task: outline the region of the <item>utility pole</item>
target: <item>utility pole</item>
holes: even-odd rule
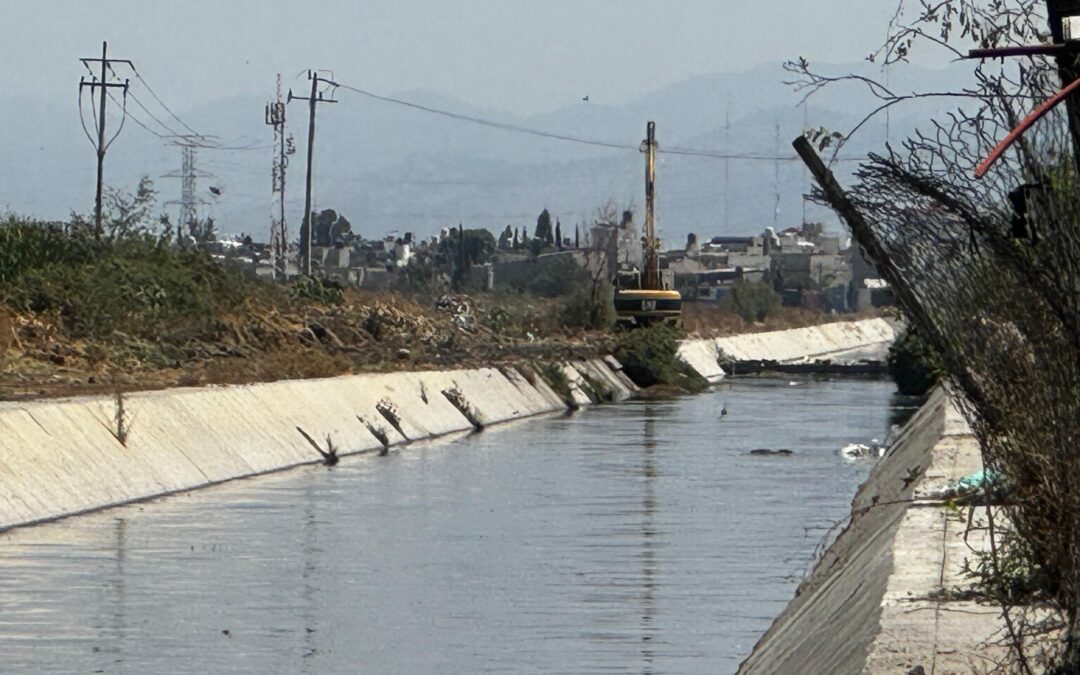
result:
[[[325,83],[337,88],[337,83],[321,77],[318,72],[309,70],[308,77],[311,81],[311,92],[308,98],[294,96],[290,88],[288,95],[288,102],[295,100],[306,100],[309,104],[309,120],[305,201],[305,210],[301,228],[300,239],[301,255],[304,262],[304,274],[311,276],[312,270],[313,225],[311,221],[312,197],[313,150],[314,146],[316,110],[318,103],[337,103],[331,98],[324,98],[323,93],[318,90],[319,83]]]
[[[81,58],[80,61],[89,69],[91,63],[100,63],[101,69],[100,80],[95,75],[90,82],[86,82],[84,77],[80,77],[80,94],[85,87],[89,87],[91,92],[91,100],[98,89],[99,102],[96,127],[97,135],[96,142],[92,139],[96,147],[97,157],[97,168],[95,210],[95,236],[100,238],[102,231],[103,165],[105,153],[108,147],[116,137],[106,142],[105,137],[106,115],[106,103],[105,99],[109,88],[122,88],[125,104],[128,87],[128,79],[121,83],[107,81],[107,73],[111,68],[111,63],[124,63],[132,67],[131,61],[120,59],[109,59],[107,55],[107,42],[102,41],[102,58]],[[80,105],[80,117],[82,112]]]
[[[1076,17],[1080,15],[1080,0],[1046,0],[1047,12],[1053,45],[1069,45],[1073,48],[1059,52],[1056,56],[1056,63],[1062,87],[1067,85],[1080,77],[1080,53],[1076,48],[1076,35],[1065,36],[1067,24],[1071,34]],[[1070,95],[1065,101],[1065,105],[1070,132],[1074,148],[1074,162],[1080,168],[1080,95]]]
[[[777,158],[774,162],[774,193],[775,197],[774,206],[773,224],[774,232],[778,225],[781,198],[779,182],[780,180],[780,163]],[[780,135],[780,124],[778,118],[775,122],[775,147],[777,151],[777,157],[779,157]]]
[[[1028,57],[1040,55],[1054,56],[1061,85],[1066,88],[1061,91],[1067,114],[1068,125],[1073,145],[1074,164],[1080,170],[1080,94],[1071,87],[1080,77],[1080,0],[1045,0],[1052,43],[1042,44],[970,49],[966,58],[1003,58],[1007,56],[1023,56]],[[1004,147],[998,147],[1002,151],[1016,139],[1011,135]],[[1023,132],[1019,127],[1013,133]]]
[[[281,280],[287,279],[287,263],[288,243],[285,212],[285,199],[286,171],[288,164],[288,157],[295,152],[292,136],[286,137],[286,106],[282,99],[282,79],[279,73],[277,79],[276,100],[267,104],[265,112],[265,123],[273,128],[275,153],[272,174],[272,193],[275,203],[275,212],[272,217],[270,242],[272,256],[274,260],[274,276]]]
[[[646,215],[644,231],[644,258],[645,266],[642,289],[660,289],[658,254],[657,256],[658,243],[655,233],[655,162],[657,146],[655,134],[655,122],[650,120],[647,124],[647,136],[640,149],[646,156],[645,184],[646,202]]]
[[[724,163],[724,233],[729,235],[730,231],[730,158],[725,158]],[[730,136],[730,102],[728,102],[726,107],[724,131],[724,147],[730,151],[731,147]]]

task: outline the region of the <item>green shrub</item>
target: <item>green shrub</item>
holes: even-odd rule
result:
[[[516,282],[511,282],[506,285],[511,288],[543,297],[556,297],[568,295],[584,287],[589,283],[588,274],[584,268],[573,260],[569,255],[554,257],[546,257],[538,259],[534,262],[535,271],[526,277]]]
[[[7,284],[31,270],[38,269],[51,264],[83,262],[92,259],[99,244],[84,230],[76,230],[70,235],[62,224],[46,223],[19,219],[14,216],[8,216],[7,220],[0,224],[0,284]]]
[[[706,381],[680,361],[677,356],[679,333],[675,328],[662,324],[656,324],[647,328],[639,328],[620,332],[617,337],[617,343],[613,355],[622,365],[627,376],[642,388],[657,385],[669,385],[692,391],[704,389],[707,385]]]
[[[766,283],[739,281],[730,288],[720,301],[720,307],[736,313],[745,320],[749,322],[760,322],[780,311],[782,307],[781,297]]]
[[[0,299],[18,311],[55,314],[64,330],[73,337],[106,336],[118,331],[134,337],[175,341],[217,330],[217,317],[239,305],[245,296],[248,283],[240,274],[216,263],[208,254],[195,250],[174,248],[149,233],[132,233],[114,238],[97,240],[82,230],[9,219],[0,226]]]
[[[574,400],[569,380],[558,363],[550,362],[545,362],[540,364],[538,369],[541,376],[544,380],[563,400],[571,408],[578,407]]]
[[[311,300],[325,304],[341,304],[344,299],[343,291],[344,287],[342,283],[334,279],[311,276],[301,276],[295,281],[290,290],[292,296],[299,300]]]
[[[886,361],[886,366],[900,393],[906,395],[924,395],[939,381],[942,365],[938,356],[914,331],[907,329],[898,337],[890,348]]]
[[[581,286],[564,298],[559,315],[561,325],[570,328],[598,329],[607,328],[613,325],[615,318],[614,308],[608,296],[603,293],[593,294],[588,287]]]

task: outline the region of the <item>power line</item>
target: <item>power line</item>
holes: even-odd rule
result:
[[[194,143],[195,147],[210,150],[233,151],[252,151],[270,149],[273,145],[261,144],[256,141],[251,144],[241,146],[203,143]],[[121,103],[110,92],[109,97],[117,106],[122,108],[124,115],[148,133],[160,139],[166,140],[171,136],[187,136],[183,134],[173,133],[166,134],[155,130],[123,107]],[[174,131],[148,112],[150,116],[170,132]],[[200,134],[196,134],[199,138],[206,139],[210,137]],[[146,109],[140,102],[140,108]],[[128,95],[134,99],[132,93]]]
[[[164,122],[150,111],[133,92],[129,92],[128,94],[136,104],[141,109],[154,121],[164,129],[171,135],[176,136],[180,136],[181,134]],[[115,77],[119,77],[110,64],[108,69]],[[134,65],[128,62],[133,72],[135,71]]]
[[[616,149],[637,151],[639,146],[635,144],[629,144],[617,143],[555,133],[478,117],[456,113],[391,97],[383,96],[349,85],[339,84],[340,88],[352,91],[373,99],[403,106],[429,113],[492,128],[557,140],[601,147]]]
[[[153,120],[171,135],[176,136],[180,136],[182,134],[162,121],[151,112],[149,110],[133,93],[129,93],[129,97],[135,102],[137,106]]]
[[[351,85],[337,83],[338,87],[354,92],[375,100],[402,106],[436,115],[500,130],[556,140],[600,147],[638,152],[641,144],[620,143],[553,132],[450,111],[420,104],[393,97],[380,95]],[[785,161],[796,162],[801,160],[795,155],[776,155],[770,154],[726,152],[672,146],[666,148],[658,146],[657,153],[662,154],[728,160],[757,161]],[[857,158],[844,158],[836,161],[863,161]]]
[[[186,123],[169,108],[157,95],[151,87],[133,65],[132,70],[137,79],[143,84],[154,99],[178,122],[190,132],[196,135],[201,135]]]
[[[139,81],[143,84],[154,99],[181,125],[193,133],[189,134],[182,134],[165,122],[151,111],[147,107],[133,92],[129,94],[143,112],[151,119],[167,131],[169,136],[189,138],[193,135],[201,139],[193,144],[201,149],[234,151],[265,150],[274,146],[255,142],[245,145],[233,145],[210,142],[211,136],[196,132],[167,106],[157,95],[146,81],[137,71],[133,65],[130,66]],[[143,129],[160,138],[164,138],[167,136],[153,130],[146,124],[132,117]],[[245,137],[241,136],[239,140]]]

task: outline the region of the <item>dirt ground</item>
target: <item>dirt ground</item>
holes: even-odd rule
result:
[[[117,332],[105,339],[88,340],[65,337],[49,317],[20,315],[0,308],[0,401],[213,384],[232,384],[341,375],[351,373],[455,368],[518,361],[592,356],[606,350],[611,338],[602,332],[587,333],[562,330],[551,320],[557,313],[554,301],[538,299],[444,296],[436,302],[423,303],[403,294],[350,292],[339,306],[312,304],[295,313],[283,313],[275,307],[249,307],[242,316],[226,316],[222,339],[171,344],[167,339],[147,342]]]
[[[216,384],[232,384],[341,375],[351,373],[452,368],[587,357],[609,352],[614,338],[608,331],[570,330],[559,324],[560,300],[514,295],[447,295],[435,300],[420,300],[404,294],[349,291],[340,305],[311,304],[291,313],[272,306],[246,308],[242,315],[226,317],[217,341],[191,341],[178,345],[164,337],[153,342],[116,333],[102,340],[66,338],[49,317],[19,315],[0,307],[0,401]],[[763,323],[749,323],[712,305],[688,303],[683,311],[687,335],[700,337],[801,327],[844,318],[790,309]]]

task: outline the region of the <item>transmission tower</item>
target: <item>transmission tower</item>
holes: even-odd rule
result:
[[[182,164],[180,170],[161,176],[165,178],[179,178],[181,182],[181,192],[180,199],[167,201],[165,205],[179,205],[180,209],[177,225],[178,241],[182,236],[184,226],[191,231],[198,218],[198,208],[209,203],[199,196],[197,190],[197,181],[198,177],[209,178],[213,176],[196,168],[196,147],[205,147],[205,142],[209,137],[191,134],[187,135],[168,136],[171,145],[180,147],[182,152]]]
[[[285,212],[285,198],[286,172],[290,155],[294,154],[295,148],[292,136],[286,136],[286,106],[282,99],[282,77],[277,75],[276,100],[267,104],[265,112],[265,122],[273,128],[274,140],[274,155],[272,171],[272,195],[274,204],[272,208],[270,244],[275,277],[284,281],[287,277],[287,264],[288,242]]]

